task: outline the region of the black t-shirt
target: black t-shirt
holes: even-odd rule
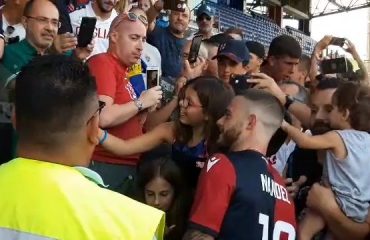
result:
[[[315,182],[319,182],[321,178],[322,174],[322,165],[318,161],[317,154],[317,150],[312,150],[302,149],[297,146],[290,156],[287,163],[288,168],[286,175],[287,178],[291,178],[296,182],[299,178],[299,177],[303,175],[307,177],[307,181],[300,189],[296,197],[295,204],[296,202],[296,211],[298,215],[306,206],[306,202],[307,194],[309,189]]]

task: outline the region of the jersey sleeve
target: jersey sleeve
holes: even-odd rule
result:
[[[114,71],[112,70],[112,65],[106,60],[98,56],[98,57],[90,59],[88,63],[91,74],[95,77],[97,88],[98,95],[105,95],[110,97],[113,99],[115,98],[116,88],[116,81],[114,73]],[[111,69],[111,70],[107,71],[107,69]]]
[[[190,223],[189,227],[210,235],[216,238],[219,233],[224,217],[229,205],[231,197],[235,191],[236,183],[236,174],[233,166],[229,159],[224,155],[218,154],[209,158],[206,165],[203,169],[199,179],[196,195],[190,216]]]

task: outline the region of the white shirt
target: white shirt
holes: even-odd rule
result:
[[[5,38],[6,43],[7,42],[9,38],[14,38],[18,36],[19,36],[19,41],[23,40],[25,38],[26,34],[25,29],[22,23],[19,23],[14,25],[10,25],[4,15],[3,13],[2,15],[2,27],[4,32],[3,34]],[[10,34],[9,33],[7,30],[8,26],[10,26],[14,27],[14,31]],[[0,9],[1,9],[4,7],[2,6]]]
[[[108,38],[110,25],[117,15],[117,13],[113,8],[111,15],[107,20],[103,20],[98,16],[95,13],[92,7],[92,3],[90,1],[85,7],[75,11],[69,14],[71,21],[73,32],[77,37],[80,25],[83,17],[97,17],[96,27],[94,35],[95,43],[93,51],[89,57],[97,54],[106,52],[108,48],[109,42]]]

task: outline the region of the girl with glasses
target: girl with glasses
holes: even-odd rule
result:
[[[227,107],[231,101],[234,95],[233,91],[230,86],[215,77],[199,77],[188,82],[181,91],[178,111],[179,117],[176,121],[172,122],[163,123],[144,135],[128,140],[122,140],[108,134],[104,131],[101,131],[101,136],[108,136],[102,144],[102,146],[115,155],[122,156],[146,152],[153,149],[161,144],[166,143],[172,145],[172,158],[183,172],[186,182],[191,189],[195,188],[200,171],[209,155],[216,151],[216,147],[219,134],[219,130],[216,124],[217,120],[222,117]]]

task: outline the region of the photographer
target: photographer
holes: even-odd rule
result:
[[[316,45],[311,57],[311,67],[309,76],[310,76],[312,88],[318,84],[317,78],[318,74],[318,67],[322,62],[323,59],[321,55],[323,51],[331,45],[337,45],[333,40],[339,39],[329,35],[325,35]],[[357,63],[360,69],[355,73],[351,71],[347,71],[344,75],[347,79],[352,80],[358,81],[365,84],[369,84],[369,80],[367,70],[356,49],[353,43],[346,38],[342,46],[341,46],[344,50],[352,55],[354,59]]]
[[[239,75],[243,75],[248,73],[248,65],[250,58],[249,51],[245,44],[245,42],[241,40],[237,40],[231,39],[226,42],[219,47],[217,55],[212,59],[217,59],[218,65],[218,74],[220,79],[228,83],[233,74]]]

